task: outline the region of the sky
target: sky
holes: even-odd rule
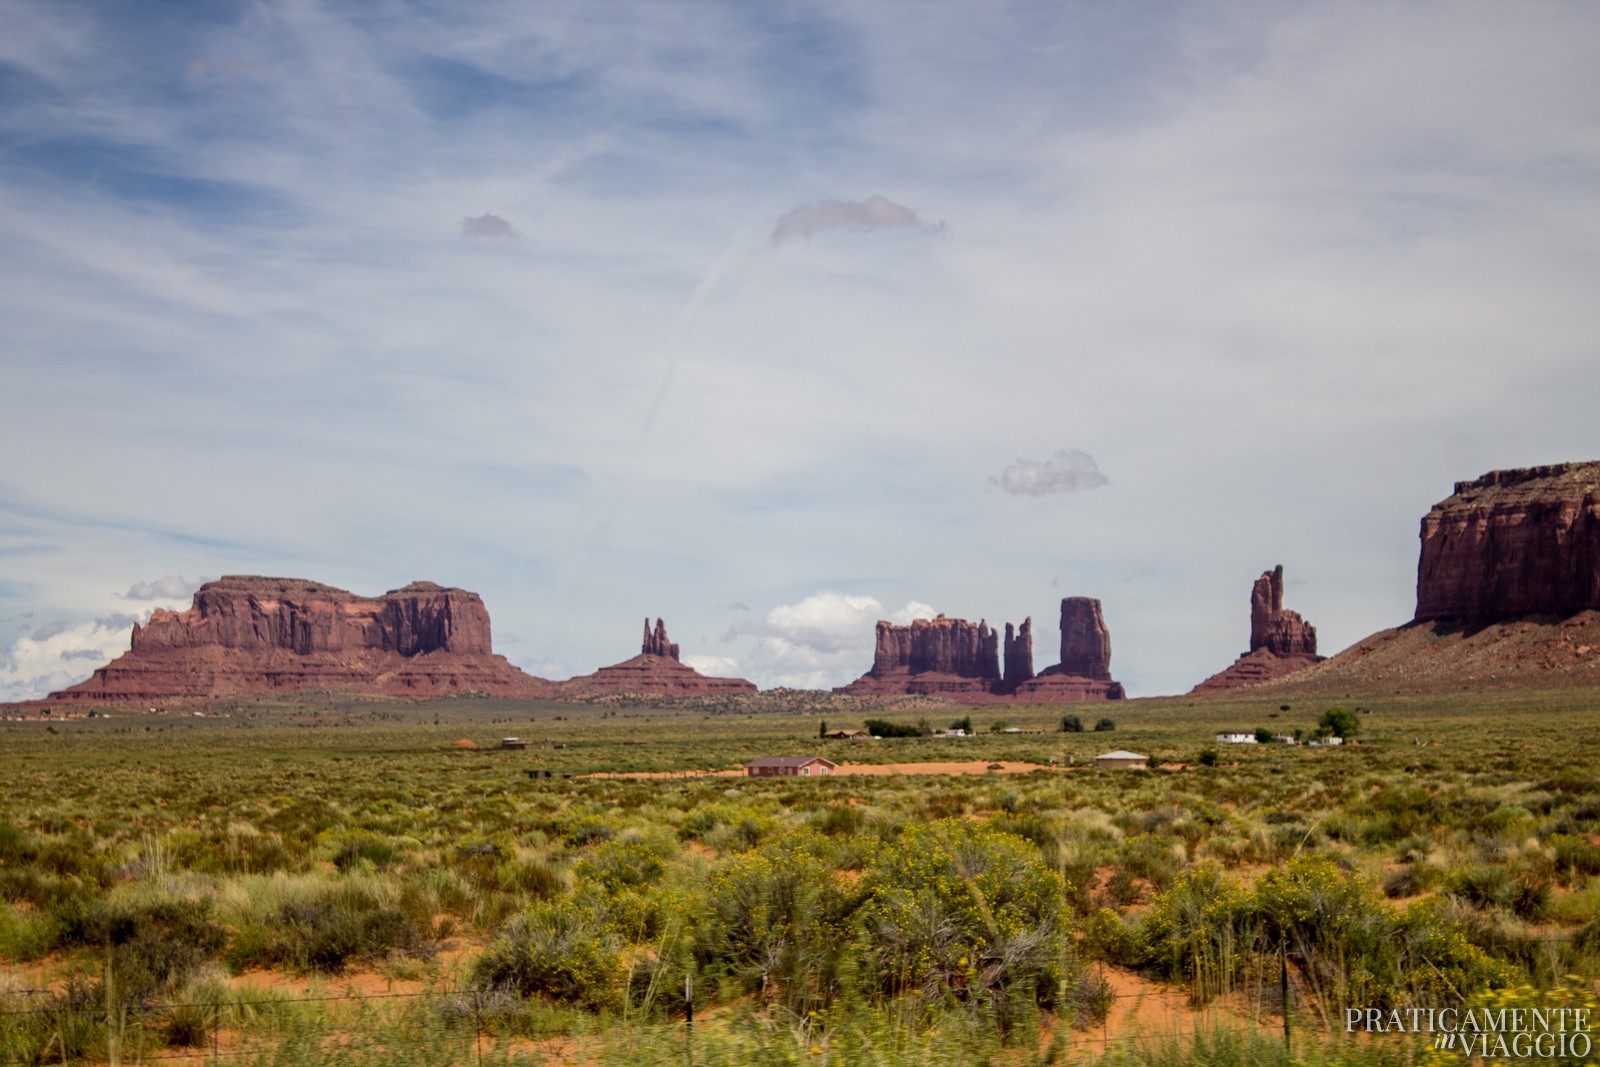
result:
[[[496,650],[536,675],[564,679],[634,655],[642,618],[661,616],[691,664],[773,686],[839,686],[871,666],[874,621],[942,613],[998,625],[1033,617],[1037,669],[1056,662],[1060,598],[1101,598],[1117,676],[1135,697],[1183,692],[1247,649],[1251,581],[1282,563],[1288,604],[1316,625],[1325,654],[1412,616],[1420,517],[1459,481],[1492,469],[1600,457],[1600,6],[1590,3],[998,2],[436,2],[0,0],[0,700],[31,698],[80,680],[128,647],[130,625],[221,574],[292,575],[371,595],[421,579],[478,591],[492,615]]]

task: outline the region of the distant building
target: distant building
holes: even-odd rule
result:
[[[1253,731],[1227,731],[1216,734],[1215,739],[1217,743],[1224,743],[1253,744],[1258,743],[1257,738]]]
[[[525,750],[528,746],[528,742],[524,741],[517,737],[506,737],[501,739],[500,746],[501,749],[517,750]]]
[[[1273,742],[1277,743],[1293,745],[1298,744],[1297,739],[1291,735],[1280,734],[1273,737]]]
[[[803,776],[832,775],[837,768],[837,764],[823,757],[817,756],[770,756],[763,757],[746,764],[747,775],[753,777],[778,776]]]
[[[869,740],[871,736],[860,730],[839,729],[822,734],[825,739],[836,740]]]
[[[1148,767],[1149,756],[1119,750],[1096,756],[1095,761],[1096,766],[1110,768],[1144,768]]]

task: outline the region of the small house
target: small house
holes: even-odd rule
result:
[[[803,776],[832,775],[837,768],[837,764],[823,757],[817,756],[770,756],[760,758],[746,764],[747,775],[753,777],[780,776]]]
[[[1216,743],[1241,744],[1254,744],[1259,743],[1254,731],[1224,731],[1215,735]]]
[[[507,750],[525,750],[528,746],[528,742],[524,741],[517,737],[506,737],[501,739],[500,748]]]
[[[1118,750],[1095,757],[1095,766],[1109,768],[1144,768],[1148,767],[1149,756],[1142,754],[1137,754],[1122,750]]]
[[[862,730],[840,729],[824,733],[823,738],[831,740],[866,740],[870,737]]]

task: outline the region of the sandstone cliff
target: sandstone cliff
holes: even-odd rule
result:
[[[1279,565],[1264,573],[1254,582],[1251,593],[1251,630],[1249,650],[1225,670],[1208,678],[1191,690],[1192,694],[1223,692],[1258,684],[1295,673],[1322,661],[1323,657],[1316,654],[1316,629],[1297,613],[1283,608],[1283,567]]]
[[[1125,690],[1121,683],[1112,680],[1110,673],[1111,642],[1099,599],[1069,596],[1060,602],[1060,662],[1019,685],[1015,692],[1015,699],[1024,702],[1072,702],[1125,699]]]
[[[190,697],[237,697],[310,689],[379,695],[426,696],[462,691],[521,696],[547,696],[551,684],[524,673],[492,652],[489,614],[477,594],[421,581],[370,599],[319,583],[295,579],[232,575],[202,586],[186,612],[157,609],[146,624],[133,626],[131,650],[78,685],[51,695],[52,700],[146,701]]]
[[[1435,505],[1422,520],[1415,620],[1479,624],[1541,615],[1558,616],[1600,607],[1600,461],[1494,471],[1472,481],[1456,483],[1454,495]]]
[[[758,687],[745,679],[709,677],[680,662],[680,646],[670,641],[663,621],[658,618],[653,632],[647,617],[640,655],[559,684],[556,691],[559,697],[578,699],[608,694],[630,694],[680,696],[684,697],[733,693],[755,693]]]

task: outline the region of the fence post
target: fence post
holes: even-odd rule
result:
[[[1291,1035],[1289,979],[1287,966],[1286,943],[1280,942],[1280,989],[1282,1004],[1284,1042],[1286,1050],[1290,1047]]]
[[[693,979],[692,974],[685,972],[686,1034],[685,1056],[686,1067],[692,1067],[693,1061],[692,1043],[693,1027]]]

